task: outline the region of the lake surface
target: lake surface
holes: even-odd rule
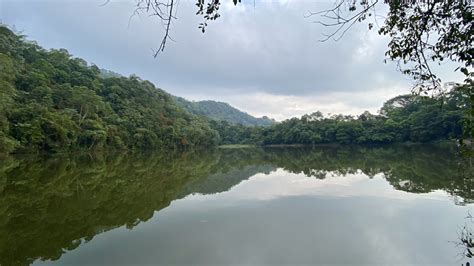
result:
[[[474,221],[465,217],[474,212],[474,186],[472,162],[460,159],[454,147],[424,146],[417,146],[218,149],[204,152],[123,154],[119,153],[7,157],[0,161],[0,265],[315,265],[460,265],[469,261],[459,238],[463,226],[474,229]]]

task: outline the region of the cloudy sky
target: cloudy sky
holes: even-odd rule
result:
[[[135,74],[154,83],[159,87],[173,94],[192,100],[210,99],[227,102],[234,106],[255,116],[267,115],[279,120],[301,115],[319,110],[325,113],[359,114],[365,110],[376,112],[387,99],[400,94],[409,92],[411,81],[397,71],[394,63],[382,63],[388,40],[377,35],[376,31],[368,31],[365,24],[357,25],[339,41],[318,42],[330,30],[312,22],[315,18],[304,18],[308,10],[319,11],[330,6],[331,1],[278,0],[258,1],[243,0],[244,3],[235,7],[227,0],[221,8],[221,18],[209,25],[204,35],[197,28],[202,18],[196,15],[195,0],[179,0],[177,19],[173,24],[171,33],[175,42],[168,42],[165,52],[155,59],[151,50],[158,47],[163,33],[163,27],[156,18],[143,15],[132,17],[135,0],[112,0],[104,6],[104,0],[0,0],[0,21],[17,29],[46,48],[65,48],[73,54],[99,66],[126,75]],[[444,81],[460,79],[448,64],[438,69]]]

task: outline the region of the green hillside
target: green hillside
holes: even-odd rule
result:
[[[64,49],[55,49],[47,50],[17,34],[4,26],[0,27],[0,153],[24,150],[60,150],[76,148],[90,149],[111,148],[124,149],[139,148],[154,149],[174,147],[201,146],[214,145],[218,140],[217,132],[211,129],[207,120],[193,115],[178,106],[171,95],[157,88],[151,83],[135,76],[121,77],[107,73],[108,78],[96,65],[90,65],[82,59],[73,57]]]
[[[160,149],[214,146],[219,144],[288,145],[307,145],[337,143],[344,144],[386,144],[400,142],[430,142],[449,139],[456,140],[470,137],[472,118],[465,110],[472,110],[472,85],[457,86],[437,97],[413,95],[401,95],[387,101],[377,115],[366,112],[358,116],[339,115],[325,116],[320,112],[289,119],[279,123],[267,117],[256,118],[225,103],[212,101],[193,102],[173,96],[136,76],[125,77],[111,71],[104,70],[81,59],[72,57],[65,48],[47,50],[0,25],[0,154],[25,151],[58,151],[84,149]]]
[[[219,121],[226,121],[230,123],[236,124],[240,124],[246,126],[268,126],[277,123],[273,120],[265,116],[261,118],[257,118],[252,116],[233,107],[227,103],[208,100],[204,101],[189,101],[185,99],[180,97],[175,97],[178,104],[193,114],[206,117],[212,120]]]

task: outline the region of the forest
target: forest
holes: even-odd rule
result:
[[[463,135],[463,127],[473,119],[465,110],[471,110],[472,85],[456,86],[448,92],[436,97],[404,95],[388,100],[377,115],[366,112],[358,116],[338,115],[324,116],[320,111],[274,124],[267,117],[268,126],[254,126],[237,122],[245,112],[238,113],[239,117],[232,117],[225,108],[218,118],[202,106],[187,102],[193,106],[194,111],[177,101],[175,97],[136,76],[124,77],[112,72],[105,72],[98,67],[72,55],[65,49],[44,49],[34,42],[4,26],[0,26],[0,154],[25,151],[54,151],[78,149],[172,149],[215,146],[222,144],[248,144],[259,145],[302,144],[307,145],[331,143],[350,144],[377,144],[401,142],[428,142],[451,139],[460,139]]]
[[[466,91],[473,88],[466,86],[460,86],[441,96],[433,97],[410,95],[400,95],[385,102],[378,115],[372,114],[367,111],[358,116],[342,115],[335,115],[325,116],[319,111],[297,118],[289,119],[270,127],[248,127],[222,122],[213,121],[211,126],[219,132],[222,144],[231,144],[235,143],[244,144],[272,145],[289,144],[327,144],[331,143],[348,144],[383,144],[404,142],[423,143],[444,140],[458,140],[464,137],[469,138],[468,124],[472,118],[465,110],[470,110],[471,101]]]
[[[74,58],[64,49],[45,50],[33,42],[26,41],[24,37],[14,33],[6,27],[0,27],[0,100],[0,151],[8,152],[24,150],[51,150],[80,148],[91,149],[98,149],[106,147],[121,149],[127,148],[143,148],[152,149],[216,145],[217,133],[209,127],[209,123],[205,120],[190,114],[178,106],[171,95],[157,88],[151,83],[135,76],[102,78],[100,69],[94,65],[89,65],[82,59]]]

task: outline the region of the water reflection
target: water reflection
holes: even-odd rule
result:
[[[191,152],[167,154],[83,154],[44,156],[9,157],[2,160],[0,166],[0,265],[28,264],[38,259],[55,260],[61,257],[66,251],[75,249],[99,234],[124,225],[129,229],[153,217],[154,213],[170,205],[172,201],[194,193],[209,194],[227,191],[248,178],[257,174],[288,172],[318,179],[349,178],[362,174],[369,177],[382,176],[396,189],[412,193],[425,193],[437,190],[443,190],[451,195],[453,204],[462,205],[472,203],[474,199],[472,169],[457,158],[455,148],[431,146],[402,146],[398,147],[348,147],[238,149],[229,149],[201,152]]]
[[[458,255],[460,258],[460,260],[464,260],[466,258],[471,260],[474,256],[474,233],[473,228],[474,218],[470,212],[469,212],[466,218],[466,223],[459,228],[458,233],[458,237],[457,241],[452,242],[460,251]],[[466,266],[468,266],[471,264],[468,262],[466,262]]]

